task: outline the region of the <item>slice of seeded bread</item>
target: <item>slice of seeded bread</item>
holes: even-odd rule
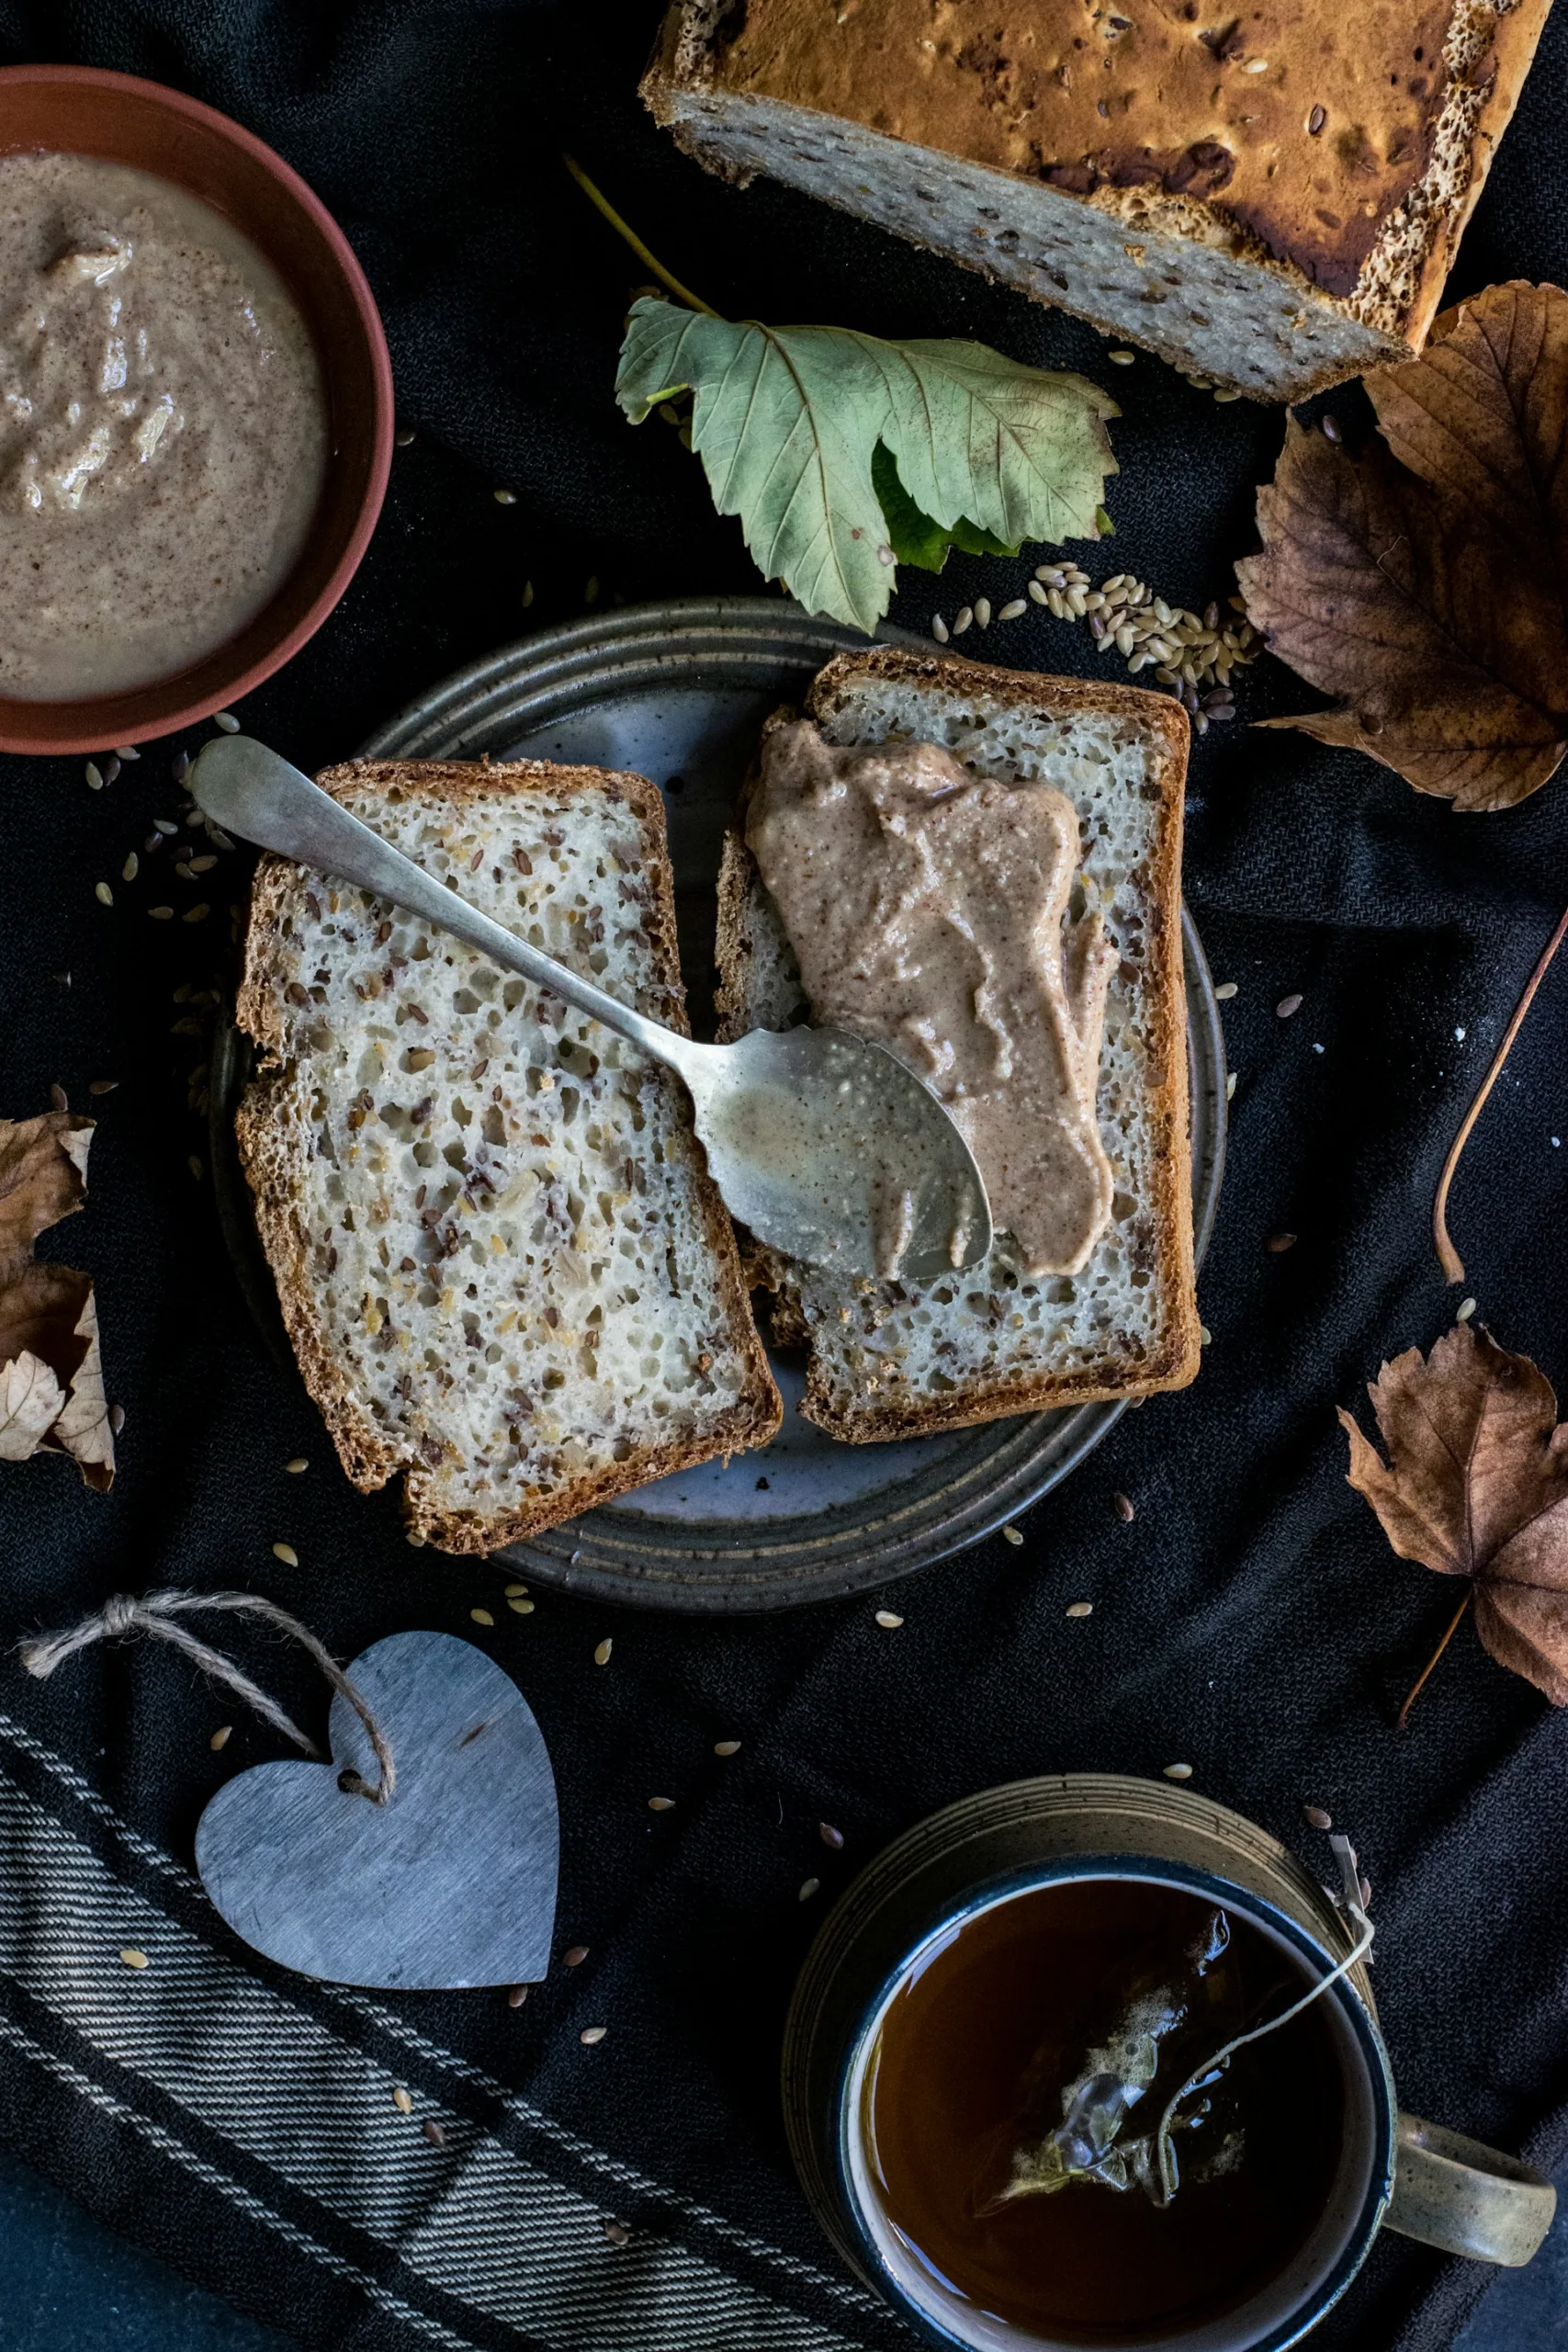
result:
[[[1022,0],[992,13],[944,0],[673,0],[642,96],[681,145],[713,171],[742,184],[762,172],[1153,350],[1179,368],[1259,399],[1289,401],[1421,350],[1460,238],[1517,104],[1551,0],[1425,0],[1356,11],[1337,0],[1257,0],[1244,12],[1191,6],[1085,8],[1082,0]]]
[[[350,1478],[367,1492],[401,1471],[411,1532],[451,1552],[490,1552],[670,1471],[767,1441],[782,1409],[753,1325],[728,1219],[705,1171],[680,1081],[595,1023],[402,910],[270,856],[257,869],[237,1019],[259,1049],[260,1069],[238,1113],[240,1150],[298,1361]],[[656,1018],[686,1027],[660,795],[637,776],[530,763],[502,765],[370,762],[329,770],[320,783],[427,870],[450,880],[480,910]]]
[[[885,648],[835,658],[813,683],[805,710],[834,745],[922,741],[942,745],[976,775],[1053,784],[1077,807],[1083,862],[1068,920],[1097,906],[1120,958],[1110,985],[1097,1096],[1100,1134],[1116,1178],[1111,1223],[1078,1275],[1029,1278],[1005,1234],[979,1267],[931,1283],[847,1280],[758,1249],[749,1256],[753,1281],[774,1292],[774,1336],[810,1349],[804,1414],[837,1437],[852,1442],[902,1438],[1019,1413],[1184,1386],[1196,1374],[1200,1351],[1192,1246],[1184,979],[1180,932],[1180,850],[1189,723],[1174,698],[1127,686],[1019,673],[956,658]],[[720,879],[717,951],[721,1037],[792,1023],[805,1010],[793,952],[739,832],[728,837]]]

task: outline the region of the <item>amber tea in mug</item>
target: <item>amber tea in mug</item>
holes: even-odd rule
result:
[[[1224,2043],[1291,2007],[1313,1981],[1288,1945],[1218,1899],[1148,1879],[1098,1877],[1042,1885],[955,1922],[919,1954],[885,2008],[859,2084],[858,2171],[876,2236],[940,2299],[961,2340],[1113,2346],[1225,2336],[1224,2323],[1299,2263],[1335,2200],[1348,2128],[1344,2036],[1326,1998],[1213,2068]],[[1159,2126],[1169,2100],[1194,2072],[1203,2077],[1171,2114],[1162,2167]]]

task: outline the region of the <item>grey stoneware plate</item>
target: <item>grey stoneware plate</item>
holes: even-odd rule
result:
[[[717,1612],[758,1611],[857,1592],[927,1566],[964,1548],[1037,1502],[1081,1463],[1126,1408],[1113,1402],[1018,1418],[915,1441],[852,1446],[830,1439],[795,1412],[805,1385],[797,1360],[773,1358],[785,1410],[782,1430],[766,1448],[671,1476],[503,1553],[542,1582],[642,1606]],[[722,838],[763,719],[780,702],[796,700],[825,661],[866,640],[777,598],[691,600],[630,608],[536,636],[466,669],[405,709],[362,747],[367,757],[532,757],[633,770],[660,785],[668,816],[684,979],[696,1034],[712,1035],[715,888]],[[1196,1239],[1200,1263],[1212,1229],[1222,1177],[1225,1130],[1225,1068],[1218,1009],[1201,943],[1183,910]],[[212,1162],[220,1214],[246,1297],[275,1345],[292,1363],[233,1145],[233,1112],[249,1069],[247,1043],[230,1028],[217,1038],[212,1059]],[[931,650],[925,640],[886,630],[886,639]]]

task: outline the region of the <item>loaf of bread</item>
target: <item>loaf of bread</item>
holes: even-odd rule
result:
[[[685,149],[726,177],[770,174],[1156,352],[1181,368],[1258,399],[1290,401],[1421,349],[1455,249],[1533,57],[1551,0],[1264,0],[1240,13],[1200,0],[1025,0],[988,14],[977,0],[673,0],[643,96]]]
[[[237,1015],[261,1063],[238,1114],[241,1152],[291,1340],[349,1476],[365,1491],[403,1471],[410,1532],[450,1552],[489,1552],[669,1472],[768,1440],[782,1409],[752,1322],[729,1220],[706,1173],[680,1080],[582,1015],[397,908],[269,857],[257,869]],[[586,768],[372,762],[332,769],[319,781],[424,869],[448,879],[478,908],[654,1018],[685,1027],[663,812],[659,792],[642,778]]]
[[[834,659],[812,685],[805,710],[830,745],[939,744],[976,777],[1054,785],[1077,808],[1083,857],[1069,922],[1097,910],[1117,957],[1108,989],[1097,1094],[1100,1136],[1114,1178],[1110,1223],[1077,1274],[1030,1277],[1005,1233],[981,1265],[934,1283],[851,1281],[755,1248],[748,1253],[752,1280],[773,1292],[774,1336],[810,1350],[804,1414],[847,1441],[904,1438],[1018,1413],[1183,1386],[1200,1361],[1192,1244],[1184,980],[1180,927],[1180,853],[1189,721],[1174,698],[1129,686],[1027,675],[951,657],[883,648]],[[720,1036],[791,1024],[805,1010],[794,954],[741,832],[728,836],[720,874],[718,945]]]

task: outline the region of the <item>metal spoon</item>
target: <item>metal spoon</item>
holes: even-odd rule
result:
[[[686,1084],[712,1177],[731,1214],[773,1249],[849,1274],[933,1279],[976,1263],[990,1248],[992,1228],[985,1185],[967,1144],[938,1098],[886,1049],[832,1029],[754,1030],[732,1046],[696,1043],[638,1013],[468,905],[453,888],[423,870],[267,746],[232,734],[209,741],[190,769],[187,786],[200,808],[228,831],[404,908],[576,1007],[677,1072]]]

